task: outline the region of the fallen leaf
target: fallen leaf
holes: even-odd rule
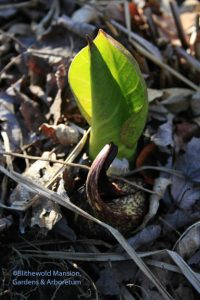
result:
[[[148,100],[150,103],[157,99],[161,98],[163,96],[164,92],[163,90],[154,89],[150,88],[147,89],[148,95]]]
[[[198,183],[200,183],[200,162],[199,158],[200,148],[200,138],[198,138],[194,137],[187,145],[185,154],[179,156],[179,158],[177,159],[175,167],[179,170],[183,172],[186,177],[193,182]]]
[[[45,136],[50,137],[55,143],[59,143],[65,146],[70,145],[77,144],[79,140],[80,136],[80,133],[76,126],[71,124],[70,126],[63,124],[56,125],[52,125],[52,126],[45,123],[43,124],[42,124],[40,128]]]
[[[190,257],[187,262],[189,262],[187,263],[191,266],[199,267],[200,265],[200,250],[198,250],[195,254]]]
[[[30,84],[33,85],[37,85],[43,88],[45,88],[46,80],[46,74],[50,72],[50,67],[45,59],[38,56],[30,55],[28,57],[27,63],[29,72],[30,80]]]
[[[160,237],[161,233],[161,226],[159,225],[150,225],[141,230],[139,233],[137,233],[132,237],[128,239],[128,243],[135,249],[137,249],[145,245],[147,245],[153,242],[158,238]]]
[[[21,105],[20,106],[20,110],[22,115],[24,119],[24,122],[29,131],[37,132],[38,131],[40,126],[45,120],[44,112],[42,112],[41,106],[36,102],[31,99],[26,95],[20,92],[17,92],[18,96],[20,96]]]
[[[128,160],[124,158],[124,159],[121,160],[117,158],[115,158],[111,164],[107,172],[107,175],[111,175],[122,176],[129,172],[130,171],[129,168],[129,164]]]
[[[178,229],[183,227],[184,226],[190,225],[194,222],[198,221],[200,217],[200,215],[199,211],[192,212],[191,210],[184,211],[181,209],[176,209],[175,211],[171,213],[167,213],[164,218],[164,232],[168,232],[173,230],[171,229]]]
[[[2,130],[6,132],[9,137],[11,151],[15,151],[19,149],[22,144],[22,132],[16,115],[15,114],[13,102],[15,102],[15,100],[10,96],[6,93],[2,92],[1,94],[0,92],[0,126]]]
[[[111,268],[110,266],[106,264],[106,265],[102,271],[100,271],[100,276],[97,282],[96,283],[99,288],[104,295],[114,295],[116,296],[120,294],[121,286],[123,282],[133,281],[136,275],[137,271],[137,269],[134,263],[130,261],[123,261],[119,262],[113,262]]]
[[[190,209],[192,209],[193,205],[199,200],[200,196],[200,187],[196,186],[191,182],[183,179],[176,176],[173,176],[172,178],[171,193],[174,200],[174,204],[175,202],[177,206],[185,210]]]
[[[167,108],[165,108],[165,106],[158,102],[156,104],[154,100],[153,104],[152,102],[149,108],[149,113],[150,117],[154,118],[154,119],[162,122],[166,122],[167,120],[167,116],[169,112]]]
[[[196,137],[200,135],[200,127],[195,123],[195,119],[194,122],[183,121],[179,123],[176,124],[175,129],[174,137],[174,141],[176,152],[176,153],[180,152],[180,149],[184,150],[187,142],[193,137],[196,136]]]
[[[174,146],[173,135],[173,127],[172,118],[168,118],[170,119],[165,123],[163,124],[159,127],[157,132],[151,137],[151,141],[152,141],[158,146],[163,148],[161,149],[165,149],[167,147],[172,147]]]
[[[60,220],[62,216],[61,215],[59,206],[54,202],[50,200],[40,196],[37,201],[36,206],[34,203],[32,207],[31,227],[37,225],[41,228],[46,228],[47,230],[51,230],[56,223]]]
[[[191,32],[191,28],[195,26],[196,19],[197,13],[193,11],[194,12],[188,12],[186,11],[180,14],[180,18],[183,28],[184,32],[189,33]]]
[[[79,36],[85,37],[87,34],[91,36],[93,36],[96,28],[95,26],[87,23],[82,23],[73,21],[72,19],[65,15],[63,15],[57,19],[57,26],[60,25],[62,26],[71,32],[78,35]]]
[[[184,88],[169,88],[163,90],[165,94],[164,96],[164,100],[162,100],[162,104],[171,112],[175,114],[177,114],[188,109],[190,104],[190,100],[191,94],[192,96],[194,92],[192,90]]]
[[[104,11],[105,15],[108,19],[112,19],[123,23],[125,19],[124,17],[124,13],[123,8],[120,4],[115,1],[109,1],[106,6]]]
[[[142,223],[137,229],[137,231],[145,227],[148,222],[155,216],[158,210],[160,201],[162,198],[165,192],[167,187],[171,184],[171,180],[168,179],[163,177],[158,177],[160,178],[155,179],[153,190],[155,193],[156,194],[152,194],[149,199],[149,208],[148,212],[145,216]]]
[[[193,114],[195,117],[200,116],[200,92],[196,92],[198,93],[193,94],[193,96],[192,96],[190,104]]]
[[[85,5],[84,5],[79,9],[74,12],[71,17],[72,21],[82,23],[90,23],[98,21],[98,16],[97,11],[94,6],[92,6],[87,4]]]
[[[53,226],[61,217],[59,205],[52,201],[43,197],[39,196],[34,204],[33,203],[32,209],[31,226],[37,225],[47,228],[49,231]],[[60,168],[60,164],[55,164],[55,162],[52,166],[49,162],[45,161],[39,161],[41,160],[35,162],[25,171],[24,175],[29,178],[35,181],[40,183],[42,185],[46,185],[52,178],[56,172]],[[22,204],[25,203],[25,204],[33,198],[34,194],[29,191],[24,185],[18,184],[11,194],[9,198],[9,204],[14,205],[18,202]],[[42,156],[44,158],[49,158],[50,152],[44,152]],[[23,224],[20,231],[24,231]],[[51,155],[51,158],[56,158]]]
[[[13,219],[12,215],[9,215],[9,216],[2,218],[0,218],[0,232],[2,232],[9,228],[13,223]]]
[[[58,222],[54,224],[53,231],[55,233],[71,241],[75,241],[77,238],[75,233],[73,229],[69,226],[66,218],[64,217],[62,217]]]
[[[99,288],[102,294],[107,295],[114,295],[116,296],[120,294],[120,290],[119,285],[117,282],[115,275],[112,269],[113,268],[108,267],[106,268],[100,272],[100,277],[97,281],[96,284],[98,288]]]
[[[68,13],[66,14],[71,15],[73,12],[76,6],[76,0],[61,0],[61,3],[60,3],[62,11]]]
[[[176,294],[179,298],[177,299],[185,300],[189,300],[187,299],[194,300],[195,300],[195,296],[194,296],[192,292],[191,294],[191,289],[189,287],[185,286],[182,286],[184,285],[180,283],[179,289],[178,287],[175,291],[176,293]]]
[[[187,228],[187,229],[178,240],[173,249],[185,259],[187,259],[191,257],[200,247],[200,222],[198,222]]]

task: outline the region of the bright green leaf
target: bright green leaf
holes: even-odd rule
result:
[[[138,66],[131,54],[120,44],[101,30],[92,43],[92,41],[76,55],[70,67],[69,74],[69,82],[76,99],[81,112],[91,126],[90,148],[89,151],[91,158],[94,158],[106,143],[114,142],[119,147],[118,158],[124,157],[130,159],[133,155],[139,138],[142,133],[146,120],[148,108],[147,93],[146,86]]]

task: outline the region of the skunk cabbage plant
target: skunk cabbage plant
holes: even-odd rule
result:
[[[77,54],[71,64],[69,71],[69,83],[78,105],[81,112],[91,127],[91,132],[89,146],[89,155],[93,160],[101,149],[108,143],[112,142],[118,146],[118,158],[126,158],[130,160],[133,156],[136,149],[138,139],[141,135],[145,125],[148,111],[148,103],[146,86],[140,70],[137,63],[130,53],[118,42],[101,30],[93,41],[88,38],[88,45]]]

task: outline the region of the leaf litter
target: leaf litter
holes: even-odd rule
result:
[[[27,293],[27,289],[18,289],[9,284],[11,271],[16,265],[18,269],[45,270],[43,263],[48,261],[62,269],[72,268],[80,270],[83,278],[82,287],[64,288],[49,290],[42,299],[50,299],[54,293],[55,299],[67,296],[74,299],[106,299],[111,295],[115,299],[180,299],[196,299],[200,293],[199,224],[200,211],[199,162],[200,133],[199,124],[199,27],[198,21],[199,7],[195,1],[185,1],[178,7],[175,2],[166,8],[166,1],[157,2],[133,1],[127,5],[126,1],[66,1],[31,1],[12,4],[7,1],[0,5],[1,21],[0,41],[1,67],[0,123],[1,133],[0,147],[1,155],[1,203],[0,219],[1,245],[1,268],[8,271],[2,278],[7,285],[0,287],[0,296],[9,293],[14,298],[19,292],[22,298]],[[154,183],[147,184],[147,188],[159,193],[146,196],[151,204],[143,225],[126,240],[117,230],[93,217],[73,204],[70,200],[73,194],[84,185],[87,175],[87,168],[91,163],[87,157],[87,135],[88,125],[79,112],[68,85],[67,71],[74,56],[86,43],[85,34],[95,35],[95,29],[102,28],[126,46],[139,62],[148,87],[150,107],[148,121],[140,143],[137,155],[144,146],[153,142],[156,146],[156,155],[152,153],[143,165],[153,172]],[[77,214],[81,214],[83,218],[88,218],[108,229],[115,239],[111,241],[90,238],[87,232],[82,236],[74,224]],[[29,294],[35,298],[44,290],[40,287],[38,291],[30,289]],[[70,164],[65,166],[61,165],[58,161]],[[50,162],[40,160],[45,156]]]

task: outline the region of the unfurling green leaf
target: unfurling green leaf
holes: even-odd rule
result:
[[[118,146],[118,158],[124,158],[131,159],[137,146],[137,142],[144,128],[147,116],[148,108],[147,89],[137,63],[129,52],[119,43],[101,30],[93,41],[89,41],[89,45],[81,50],[74,59],[69,70],[69,82],[76,99],[81,112],[91,126],[91,133],[89,149],[89,153],[92,159],[95,157],[105,144],[112,142]]]

